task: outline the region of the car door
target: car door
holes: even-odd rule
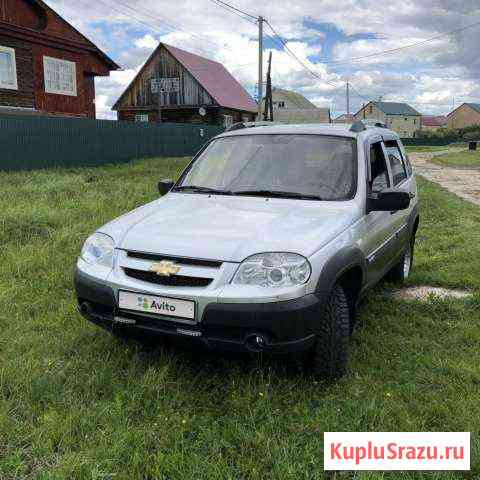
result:
[[[392,136],[384,136],[384,142],[387,154],[389,166],[392,178],[392,186],[408,192],[414,198],[416,194],[416,188],[414,181],[398,140]],[[408,240],[409,230],[408,225],[414,202],[412,202],[409,208],[404,210],[400,210],[392,213],[393,222],[395,226],[398,241],[396,255],[399,256],[403,251]]]
[[[390,212],[373,211],[366,214],[364,219],[365,225],[365,237],[364,250],[367,261],[367,284],[375,284],[393,264],[393,260],[399,248],[397,234],[397,228],[398,218]],[[392,178],[386,149],[382,138],[379,136],[371,139],[367,147],[367,196],[377,193],[382,190],[392,186]]]

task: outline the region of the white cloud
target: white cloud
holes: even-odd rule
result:
[[[158,40],[156,40],[151,34],[147,34],[141,38],[139,38],[134,41],[134,45],[138,48],[145,49],[154,49],[158,44]]]
[[[451,95],[460,99],[480,101],[480,59],[477,46],[480,28],[472,28],[454,36],[447,36],[418,48],[404,50],[399,53],[338,66],[311,62],[310,58],[321,58],[328,53],[324,48],[325,32],[315,28],[315,24],[334,26],[346,35],[370,34],[376,37],[337,42],[333,49],[333,60],[343,60],[409,44],[480,21],[480,2],[475,0],[408,0],[379,4],[377,0],[276,0],[273,9],[271,0],[237,0],[236,6],[255,15],[264,15],[287,41],[290,49],[323,80],[316,79],[285,52],[273,51],[273,81],[276,86],[294,89],[323,104],[331,101],[339,112],[345,109],[344,79],[349,78],[354,86],[352,93],[352,109],[359,107],[363,101],[383,95],[386,100],[400,99],[409,101],[417,108],[436,113],[447,113]],[[131,0],[127,3],[108,0],[97,2],[62,0],[46,0],[50,5],[99,46],[109,52],[126,71],[113,73],[109,79],[97,79],[97,108],[101,116],[110,116],[108,110],[160,41],[221,61],[247,89],[252,90],[257,82],[257,27],[207,0],[181,0],[161,2],[157,0]],[[327,31],[327,42],[340,39]],[[324,81],[330,81],[340,88],[330,86]]]

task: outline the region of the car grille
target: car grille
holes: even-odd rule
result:
[[[148,253],[132,251],[127,251],[127,257],[132,258],[144,260],[161,261],[165,260],[174,262],[181,265],[192,266],[206,267],[213,268],[219,268],[223,265],[221,261],[209,260],[186,258],[170,256],[167,256],[159,254]]]
[[[205,287],[211,284],[214,278],[209,278],[193,277],[178,275],[164,276],[160,276],[153,272],[146,271],[128,268],[124,268],[125,275],[142,281],[159,285],[175,287]]]

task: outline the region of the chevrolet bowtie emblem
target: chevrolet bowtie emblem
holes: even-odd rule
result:
[[[155,264],[151,266],[150,270],[160,276],[168,276],[176,274],[180,271],[180,267],[174,264],[173,262],[169,261],[162,261],[162,262]]]

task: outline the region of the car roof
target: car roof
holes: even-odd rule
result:
[[[316,135],[337,136],[349,138],[361,138],[366,139],[375,136],[391,136],[398,138],[396,133],[386,128],[373,127],[367,126],[362,132],[354,132],[350,130],[352,124],[289,124],[287,125],[277,124],[267,126],[263,125],[235,130],[218,135],[216,138],[250,135],[273,134],[305,134]]]

